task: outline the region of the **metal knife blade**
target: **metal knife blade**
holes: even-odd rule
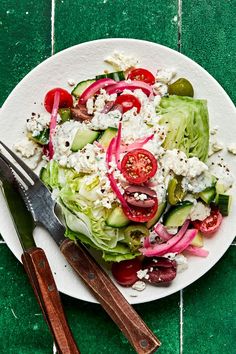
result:
[[[36,246],[33,236],[33,232],[35,225],[31,214],[28,210],[24,202],[19,193],[18,189],[17,184],[11,171],[6,163],[0,158],[0,173],[1,187],[11,215],[17,233],[22,246],[23,250],[26,250]]]

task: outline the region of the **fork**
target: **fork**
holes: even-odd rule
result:
[[[36,224],[44,226],[51,235],[59,247],[64,256],[75,271],[89,288],[90,290],[130,342],[138,354],[150,354],[155,352],[160,345],[160,342],[117,288],[107,274],[91,255],[83,244],[75,242],[69,239],[65,238],[65,227],[56,216],[55,211],[56,202],[51,198],[51,193],[36,174],[14,153],[0,140],[0,143],[4,148],[14,159],[26,173],[22,173],[19,168],[4,155],[0,151],[0,156],[12,169],[18,177],[19,189],[25,202],[32,214],[34,220]],[[27,189],[23,186],[22,181],[26,185]]]

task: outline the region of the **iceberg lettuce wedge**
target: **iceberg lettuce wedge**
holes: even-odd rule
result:
[[[160,116],[159,124],[167,127],[167,134],[163,146],[166,149],[178,149],[184,152],[189,157],[196,157],[205,162],[208,156],[209,142],[209,128],[208,115],[207,102],[206,100],[196,99],[189,97],[172,95],[174,96],[163,97],[157,110],[157,111]]]

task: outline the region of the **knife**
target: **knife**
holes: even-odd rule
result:
[[[18,186],[14,177],[8,165],[0,158],[0,182],[2,191],[6,201],[19,239],[23,250],[21,258],[32,287],[45,319],[54,338],[59,353],[64,354],[79,354],[77,347],[70,329],[68,325],[62,305],[59,293],[56,286],[49,264],[43,249],[36,246],[33,236],[33,232],[35,225],[31,214],[28,210],[18,190]]]
[[[20,166],[24,173],[11,161],[5,155],[0,152],[0,157],[8,164],[10,173],[14,172],[17,177],[19,188],[24,200],[30,211],[36,224],[43,225],[48,231],[73,269],[80,277],[108,314],[118,326],[133,346],[138,354],[150,354],[155,352],[161,344],[158,339],[148,327],[118,289],[105,271],[96,261],[82,243],[73,241],[65,237],[65,226],[58,218],[55,213],[55,209],[56,203],[49,190],[35,173],[10,149],[0,140],[0,143],[4,148],[14,159]],[[26,185],[26,189],[23,185]]]

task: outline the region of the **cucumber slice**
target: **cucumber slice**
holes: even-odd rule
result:
[[[218,206],[220,211],[223,216],[228,216],[230,209],[232,200],[232,196],[230,195],[222,194],[218,194]]]
[[[201,192],[200,191],[199,196],[205,203],[210,204],[214,199],[216,194],[216,190],[215,187],[209,187],[207,188]]]
[[[117,135],[117,131],[119,131],[115,128],[107,128],[104,132],[99,140],[99,141],[103,147],[108,147],[112,138],[116,136]]]
[[[219,194],[224,195],[227,189],[224,184],[220,183],[219,184],[218,180],[215,186],[216,190],[216,194],[214,202],[218,205],[219,199],[219,195],[221,195]]]
[[[193,204],[193,203],[189,201],[185,201],[175,205],[175,206],[171,208],[164,214],[163,218],[163,222],[165,226],[172,227],[177,227],[182,226],[187,219],[192,208]]]
[[[106,221],[106,224],[109,226],[119,228],[123,227],[129,224],[130,222],[130,221],[126,216],[123,211],[121,207],[115,207],[115,210],[114,208]]]
[[[160,203],[158,206],[158,208],[156,213],[153,218],[146,223],[146,227],[149,229],[154,225],[155,225],[160,218],[164,211],[166,207],[167,203],[165,201],[164,203]]]
[[[215,186],[217,195],[218,194],[224,194],[226,192],[226,188],[224,184],[220,183],[219,184],[218,180]]]
[[[96,76],[96,80],[102,79],[105,78],[110,78],[116,81],[120,81],[125,80],[124,72],[123,71],[120,71],[116,72],[109,73],[98,75]]]
[[[91,79],[88,80],[86,80],[78,83],[74,89],[73,89],[71,93],[75,98],[79,98],[81,95],[85,90],[86,89],[93,83],[97,80]]]
[[[92,142],[97,139],[100,133],[97,131],[87,129],[85,130],[78,130],[75,136],[71,146],[71,150],[74,152],[76,152],[81,149],[85,146],[90,143],[94,143]]]

